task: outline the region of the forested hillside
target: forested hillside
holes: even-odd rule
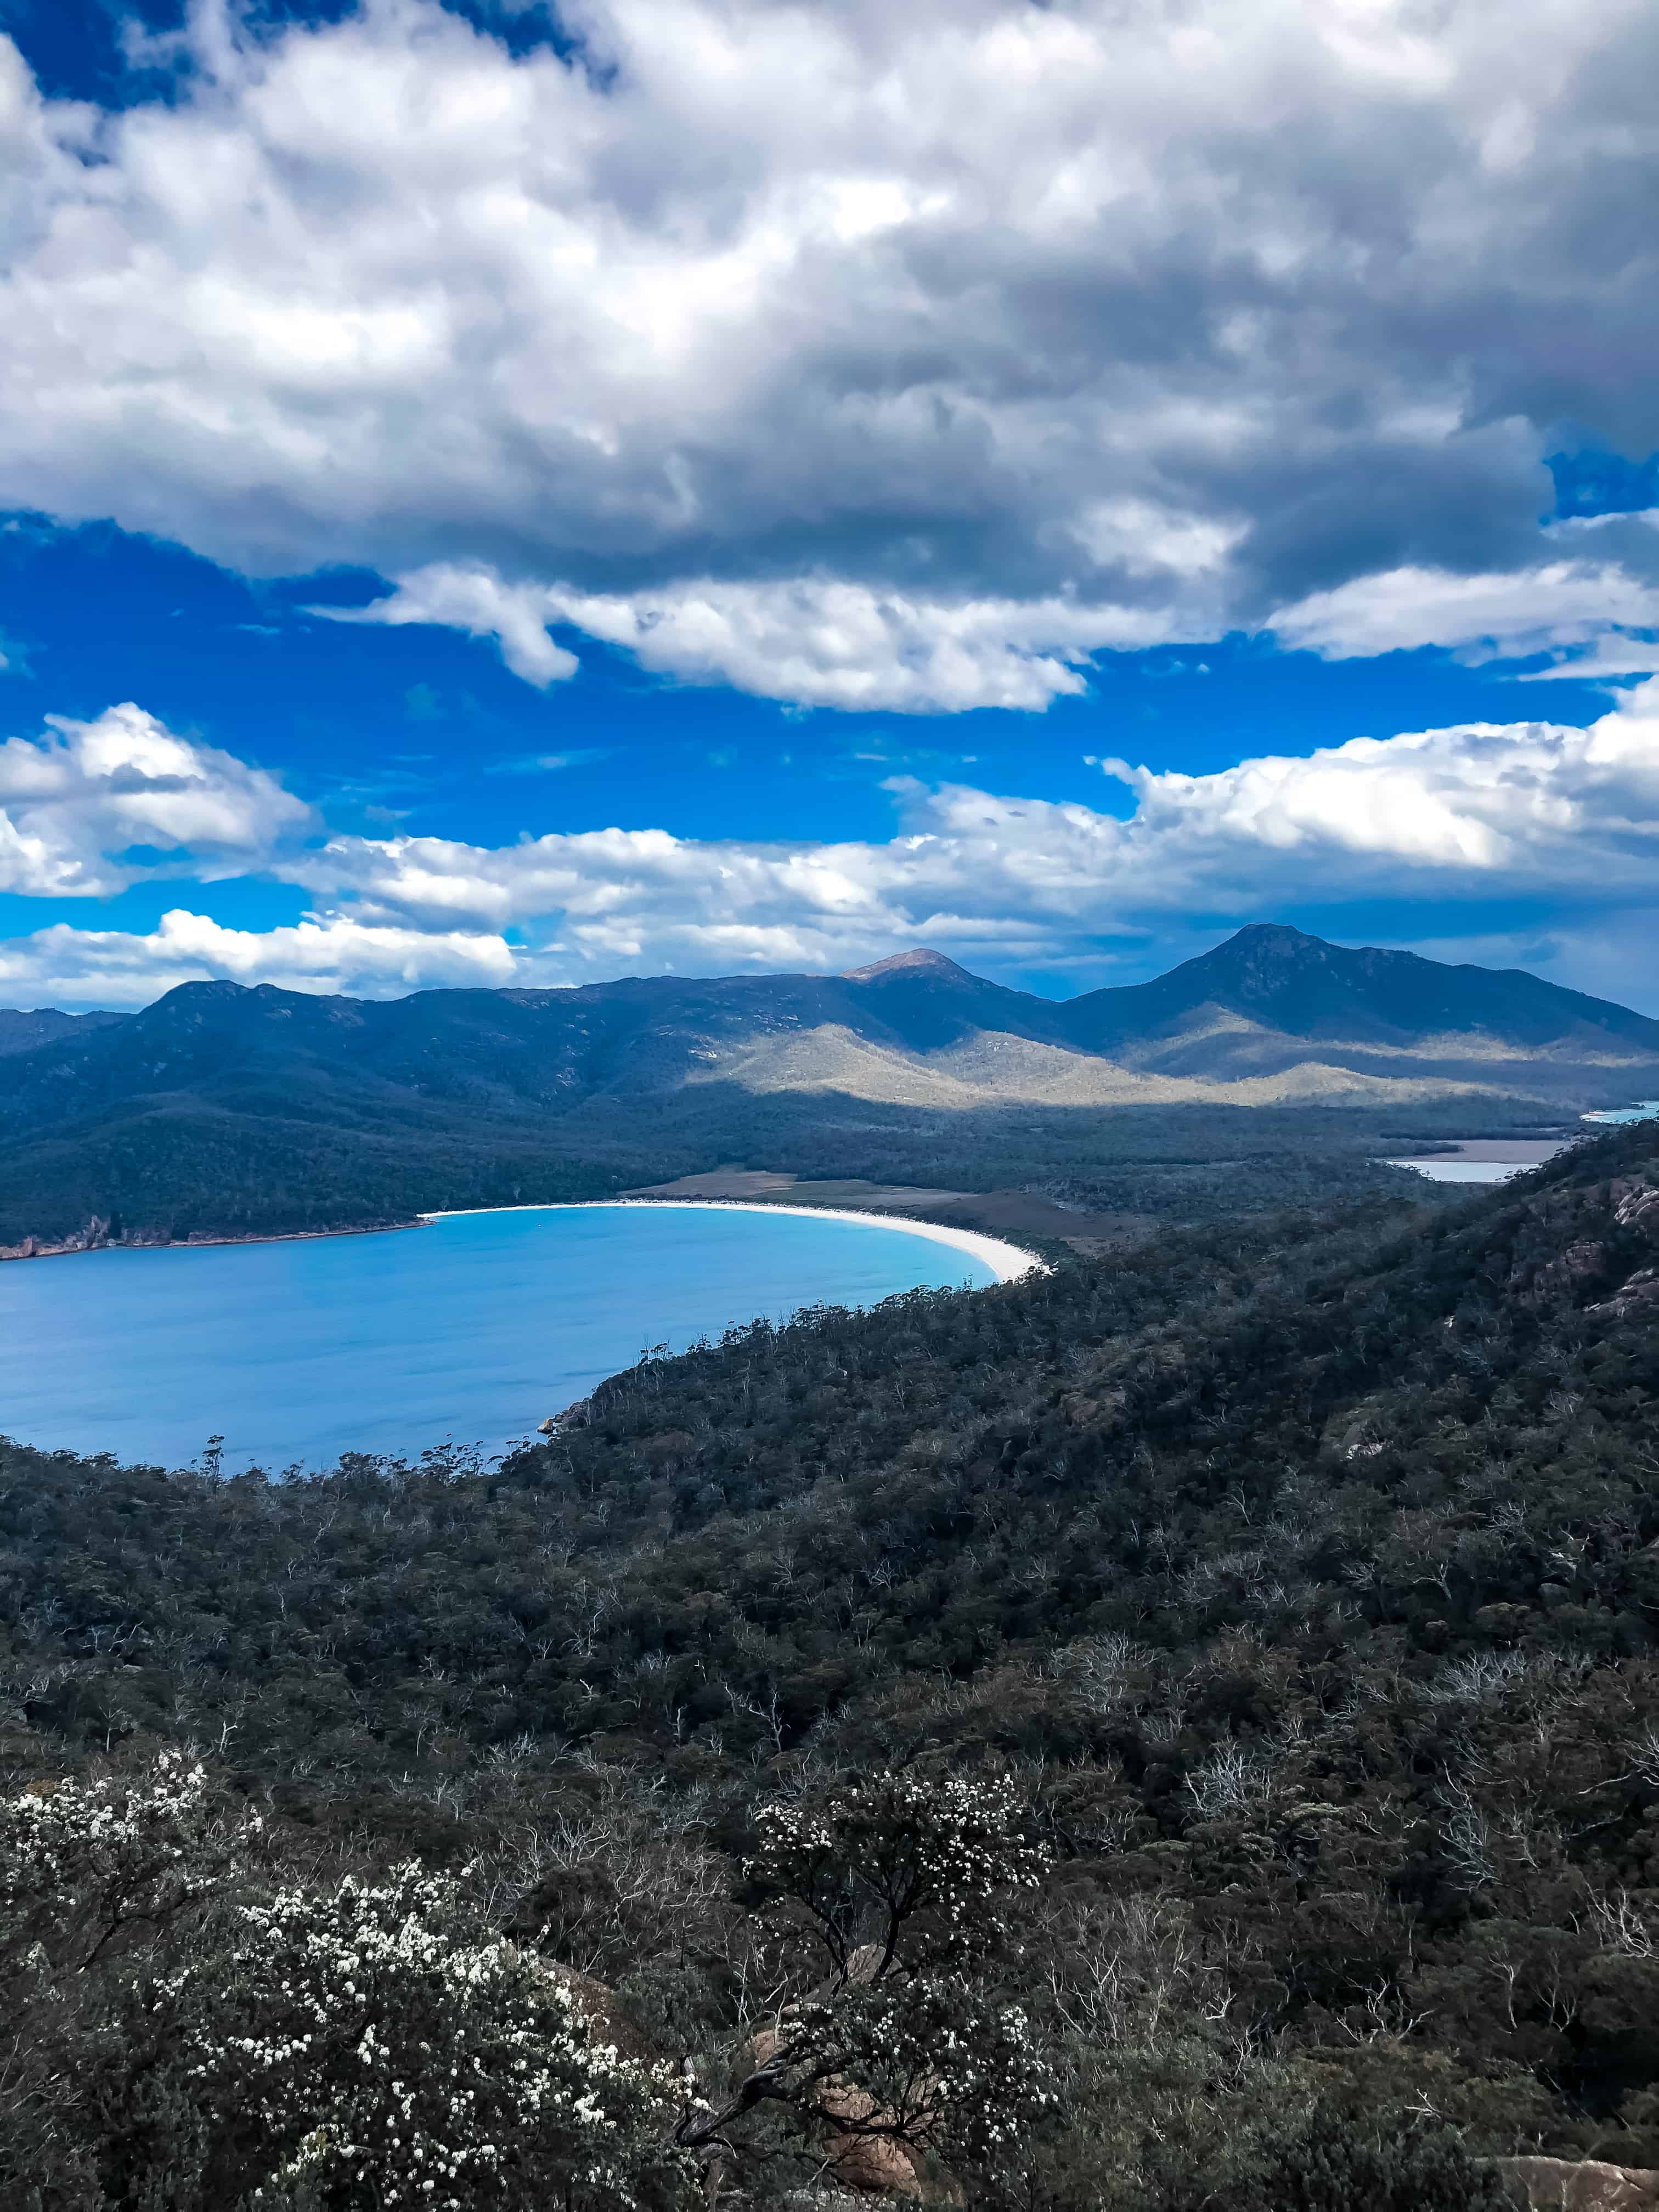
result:
[[[1176,1219],[1381,1192],[1371,1158],[1413,1137],[1576,1127],[1578,1113],[1659,1089],[1659,1022],[1531,977],[1333,946],[1293,930],[1254,927],[1153,983],[1057,1002],[994,985],[924,950],[848,975],[632,978],[567,990],[428,990],[380,1002],[206,981],[181,986],[131,1018],[0,1015],[0,1247],[166,1241],[383,1225],[430,1211],[591,1198],[724,1166],[986,1191],[1012,1187],[1093,1210]]]
[[[1378,1204],[1169,1236],[1125,1255],[977,1294],[917,1294],[866,1316],[825,1312],[629,1370],[501,1465],[349,1463],[315,1483],[161,1474],[9,1449],[0,1511],[13,1768],[21,1784],[190,1741],[210,1753],[216,1834],[258,1809],[265,1853],[311,1888],[410,1852],[465,1875],[452,1910],[597,1983],[639,2051],[690,2067],[723,2135],[682,2118],[679,2140],[703,2179],[769,2204],[848,2142],[823,2085],[856,2077],[881,2035],[921,2038],[910,2093],[883,2074],[860,2140],[909,2160],[904,2187],[963,2187],[975,2205],[1132,2208],[1478,2202],[1474,2157],[1534,2149],[1659,2165],[1659,1137],[1638,1124],[1447,1212]],[[955,1784],[975,1790],[988,1888],[966,1949],[928,1952],[925,1912],[871,1984],[848,1961],[880,1919],[857,1882],[860,1852],[940,1850]],[[964,2094],[993,2134],[886,2124],[970,2019],[994,2041],[1018,2014],[1001,2075]],[[1386,2175],[1346,2199],[1303,2193],[1309,2127]],[[92,2135],[142,2167],[132,2103],[110,2091]],[[830,1893],[846,1900],[842,1959],[798,1944]],[[750,2094],[762,2033],[781,2034],[789,2063]],[[95,2050],[98,1976],[76,1984]]]
[[[50,1007],[31,1010],[0,1009],[0,1055],[32,1052],[42,1046],[86,1036],[97,1030],[118,1026],[128,1018],[112,1012],[69,1014]]]

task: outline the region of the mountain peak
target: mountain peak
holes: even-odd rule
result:
[[[889,957],[876,963],[845,973],[842,980],[866,982],[884,981],[890,978],[931,976],[942,980],[975,981],[960,965],[932,948],[918,947]]]
[[[1326,941],[1289,925],[1273,923],[1254,923],[1241,927],[1233,936],[1214,950],[1220,952],[1237,946],[1247,950],[1270,949],[1289,951],[1310,948],[1324,952],[1334,949]]]
[[[1287,925],[1256,922],[1242,927],[1225,941],[1146,984],[1105,989],[1069,1003],[1072,1033],[1087,1049],[1107,1053],[1158,1039],[1171,1048],[1190,1032],[1198,1036],[1217,1008],[1249,1022],[1260,1034],[1253,1049],[1259,1061],[1267,1032],[1318,1047],[1319,1055],[1431,1050],[1429,1057],[1445,1062],[1450,1039],[1467,1038],[1468,1058],[1490,1061],[1496,1045],[1502,1058],[1603,1065],[1610,1047],[1632,1064],[1650,1060],[1659,1046],[1659,1024],[1611,1002],[1594,1000],[1522,971],[1447,965],[1400,949],[1340,946]],[[1191,1054],[1177,1056],[1182,1072],[1197,1067]],[[1201,1066],[1206,1075],[1215,1064],[1212,1054]],[[1150,1065],[1145,1049],[1133,1065]],[[1536,1065],[1523,1079],[1536,1082]]]

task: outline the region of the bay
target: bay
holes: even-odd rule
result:
[[[395,1232],[208,1248],[115,1250],[0,1265],[0,1431],[28,1444],[177,1467],[195,1463],[212,1435],[223,1437],[223,1470],[326,1468],[344,1450],[412,1456],[451,1442],[495,1452],[657,1345],[675,1352],[752,1318],[779,1320],[816,1303],[866,1307],[911,1287],[981,1286],[995,1279],[985,1260],[898,1229],[817,1213],[770,1213],[720,1208],[576,1206],[453,1215]]]
[[[1389,1158],[1381,1164],[1411,1170],[1430,1180],[1450,1183],[1485,1184],[1504,1181],[1525,1170],[1523,1166],[1512,1162],[1425,1158]]]

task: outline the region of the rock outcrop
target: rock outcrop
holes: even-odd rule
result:
[[[1659,2212],[1659,2170],[1626,2168],[1595,2160],[1569,2161],[1544,2156],[1526,2156],[1498,2160],[1497,2166],[1524,2199],[1531,2212]]]

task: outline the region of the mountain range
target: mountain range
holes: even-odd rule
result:
[[[1443,964],[1395,951],[1343,949],[1285,927],[1253,926],[1152,981],[1054,1001],[976,978],[938,951],[920,948],[837,977],[632,978],[570,989],[431,990],[379,1002],[216,981],[182,985],[132,1016],[0,1012],[0,1242],[63,1237],[92,1215],[120,1215],[131,1228],[226,1232],[404,1218],[422,1208],[532,1196],[583,1197],[745,1157],[820,1121],[871,1127],[871,1112],[945,1120],[957,1146],[973,1118],[1036,1109],[1080,1124],[1103,1109],[1415,1106],[1555,1117],[1659,1086],[1659,1021],[1521,973]],[[832,1172],[871,1173],[842,1147]]]
[[[0,1009],[0,1056],[31,1052],[40,1046],[90,1033],[94,1030],[117,1025],[131,1018],[107,1011],[72,1015],[51,1007],[27,1011]]]

